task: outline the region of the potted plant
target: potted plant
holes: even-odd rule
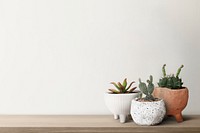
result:
[[[154,98],[152,94],[154,89],[153,78],[151,75],[149,80],[147,80],[148,85],[145,84],[147,83],[142,82],[140,78],[139,81],[139,87],[141,92],[140,97],[132,100],[131,109],[131,115],[135,123],[139,125],[155,125],[161,122],[162,122],[163,119],[166,113],[166,110],[164,101],[162,99]],[[145,97],[141,97],[144,95],[145,95]]]
[[[117,88],[115,89],[107,89],[110,91],[107,93],[105,93],[105,101],[106,105],[110,111],[114,114],[114,119],[120,119],[121,124],[122,123],[125,123],[126,120],[128,115],[130,115],[130,111],[131,101],[133,99],[137,96],[138,92],[139,91],[135,91],[136,87],[131,88],[132,84],[135,83],[134,81],[129,84],[131,85],[127,85],[127,79],[124,79],[123,83],[117,82],[119,83],[111,82],[111,84],[112,84]]]
[[[159,78],[158,86],[160,87],[155,88],[153,95],[164,100],[166,105],[167,113],[168,116],[174,116],[177,122],[182,122],[183,120],[182,113],[181,113],[184,108],[186,107],[188,100],[189,94],[188,94],[189,92],[187,88],[182,86],[183,84],[182,79],[179,77],[181,70],[184,66],[182,64],[180,68],[178,68],[176,75],[172,74],[170,75],[166,75],[166,71],[165,68],[166,64],[164,64],[162,68],[163,76],[160,80]]]

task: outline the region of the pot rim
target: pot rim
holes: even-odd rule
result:
[[[177,91],[188,90],[188,88],[186,87],[179,88],[177,89],[173,89],[165,87],[156,87],[154,88],[161,89],[165,89],[173,91]]]
[[[112,95],[117,95],[115,96],[120,95],[131,95],[136,94],[140,92],[141,91],[137,90],[131,93],[121,93],[117,94],[113,93],[105,92],[105,94]]]
[[[163,101],[164,103],[164,100],[159,98],[156,98],[159,100],[155,101],[138,101],[136,100],[140,98],[135,98],[131,101],[133,102],[133,101],[141,103],[149,103],[162,102]]]

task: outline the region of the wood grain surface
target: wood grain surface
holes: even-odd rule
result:
[[[126,123],[123,124],[119,123],[119,120],[113,120],[113,116],[103,115],[92,115],[88,116],[78,115],[74,116],[62,115],[0,115],[0,133],[59,133],[73,133],[77,132],[84,133],[200,133],[200,115],[190,115],[184,116],[184,122],[180,123],[177,123],[174,118],[170,117],[165,119],[161,124],[154,126],[139,126],[134,123],[131,119]]]

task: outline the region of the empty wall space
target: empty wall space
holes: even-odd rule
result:
[[[190,92],[189,103],[183,114],[200,114],[200,108],[199,104],[200,98],[199,94],[200,70],[200,1],[198,0],[0,0],[0,114],[111,114],[104,104],[104,94],[108,88],[112,88],[111,81],[122,81],[125,77],[130,81],[136,81],[135,87],[138,83],[138,78],[147,79],[151,73],[154,77],[154,82],[157,86],[158,79],[162,75],[161,70],[162,64],[167,63],[167,73],[174,73],[181,64],[185,65],[180,75],[184,81],[184,85],[188,87]]]

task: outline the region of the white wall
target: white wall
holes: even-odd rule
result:
[[[190,98],[189,103],[184,112],[186,114],[200,114],[200,90],[199,86],[200,80],[200,62],[199,58],[200,54],[200,0],[0,0],[0,114],[110,114],[104,103],[103,94],[109,88],[113,86],[108,83],[111,81],[121,81],[126,77],[130,80],[138,81],[138,78],[146,79],[151,74],[153,75],[156,83],[161,75],[161,67],[165,62],[167,65],[167,71],[170,73],[175,72],[180,65],[184,64],[185,66],[181,74],[185,84],[190,89]]]

